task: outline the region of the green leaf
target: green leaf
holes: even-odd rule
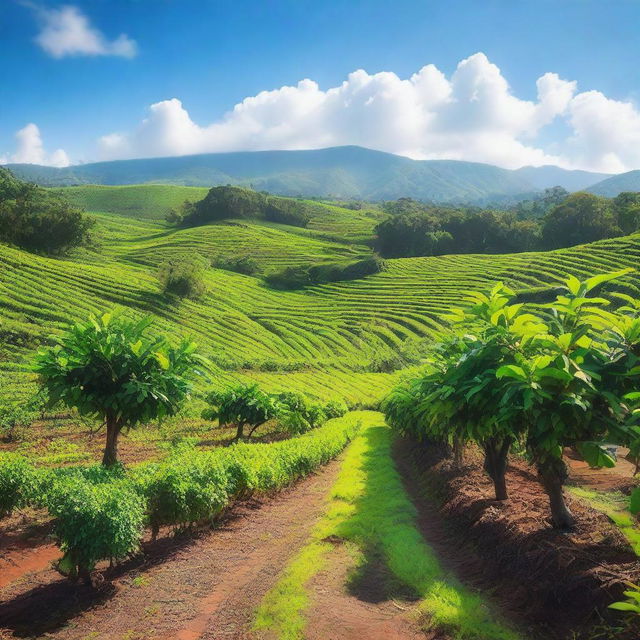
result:
[[[629,509],[633,515],[637,515],[640,511],[640,486],[632,491],[630,496]]]
[[[611,604],[608,608],[621,611],[630,611],[640,613],[640,606],[633,603],[623,602],[616,602]]]
[[[139,355],[143,344],[141,340],[139,340],[136,342],[131,344],[131,349],[132,351],[136,356]]]
[[[515,365],[505,365],[496,370],[496,377],[500,379],[500,378],[509,377],[522,381],[526,381],[527,377],[524,370],[520,367]]]
[[[573,275],[569,275],[566,281],[566,285],[570,292],[574,295],[578,295],[581,286],[581,282]]]
[[[553,378],[565,382],[569,382],[574,379],[571,374],[565,370],[554,367],[546,367],[536,372],[536,375],[541,378]]]
[[[635,270],[632,268],[628,268],[614,272],[597,275],[592,277],[588,279],[584,282],[587,292],[591,291],[595,287],[606,282],[611,281],[618,278],[630,273]]]
[[[155,354],[156,358],[162,369],[166,370],[169,369],[170,365],[170,361],[169,359],[164,353],[160,352],[156,352]]]
[[[584,459],[591,467],[600,468],[604,467],[611,468],[616,465],[616,461],[607,451],[603,446],[598,443],[592,442],[582,442],[577,444],[577,449]]]

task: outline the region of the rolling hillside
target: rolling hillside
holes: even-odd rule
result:
[[[157,329],[172,336],[193,335],[210,361],[213,384],[224,385],[234,379],[254,379],[269,389],[297,389],[325,399],[342,393],[351,403],[374,404],[389,388],[404,368],[418,362],[422,343],[440,330],[443,315],[470,289],[478,290],[502,279],[519,290],[557,284],[569,273],[580,276],[637,265],[640,254],[640,236],[632,236],[554,252],[496,256],[472,255],[388,260],[386,271],[358,280],[314,286],[296,292],[271,290],[260,279],[213,268],[206,273],[208,293],[199,301],[172,301],[159,294],[156,276],[157,265],[169,256],[199,253],[209,258],[252,255],[264,272],[298,264],[354,261],[371,251],[359,239],[374,223],[364,213],[326,206],[326,215],[313,219],[308,230],[255,221],[225,222],[179,231],[160,221],[138,220],[114,214],[96,214],[99,252],[80,252],[68,259],[46,258],[0,244],[0,396],[13,398],[30,394],[36,388],[28,366],[31,354],[38,344],[73,320],[84,319],[88,313],[118,308],[131,315],[153,314]],[[625,280],[631,292],[640,293],[640,279],[634,274]],[[127,212],[133,213],[131,200],[126,202]]]
[[[640,170],[635,170],[610,177],[591,186],[587,191],[599,195],[607,197],[616,197],[619,193],[628,191],[633,192],[640,191]]]
[[[611,174],[598,173],[578,170],[567,170],[551,165],[537,167],[527,166],[516,170],[515,173],[520,176],[538,189],[550,188],[556,186],[561,186],[570,192],[583,190],[601,181],[612,177]]]
[[[502,195],[514,195],[535,190],[531,183],[517,173],[486,164],[445,160],[417,161],[391,154],[357,147],[336,147],[321,150],[218,153],[177,157],[114,161],[72,166],[60,169],[35,165],[7,165],[18,177],[47,186],[63,186],[89,184],[119,185],[143,183],[160,183],[191,186],[212,186],[230,184],[249,186],[275,194],[295,196],[313,196],[371,200],[394,199],[404,196],[433,201],[474,201]]]

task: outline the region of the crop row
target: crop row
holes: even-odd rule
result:
[[[73,577],[87,578],[99,560],[122,558],[137,551],[147,525],[156,535],[161,526],[183,527],[215,520],[234,500],[253,494],[280,489],[335,457],[357,433],[362,419],[369,415],[365,412],[352,412],[302,436],[270,444],[238,444],[209,451],[181,450],[161,462],[146,463],[128,470],[121,467],[110,470],[100,467],[56,469],[36,469],[24,458],[14,454],[0,454],[0,515],[25,506],[45,507],[55,519],[55,533],[64,555],[59,568]]]
[[[326,242],[256,223],[211,226],[175,232],[160,224],[104,215],[99,216],[98,232],[102,245],[100,253],[82,253],[73,260],[58,260],[36,256],[0,246],[0,332],[3,320],[14,322],[39,339],[86,315],[120,307],[130,316],[153,314],[157,329],[170,336],[191,335],[214,364],[211,372],[221,386],[248,378],[257,379],[270,390],[283,390],[291,385],[300,388],[317,374],[319,393],[352,374],[363,392],[354,393],[351,402],[370,402],[375,394],[389,390],[394,378],[385,375],[405,365],[397,357],[409,343],[422,341],[440,332],[445,314],[470,290],[487,288],[502,280],[518,291],[556,285],[569,273],[582,277],[631,265],[640,259],[640,237],[632,236],[554,252],[507,255],[471,255],[387,260],[387,270],[363,279],[315,286],[299,291],[276,291],[265,286],[260,279],[214,268],[206,273],[207,292],[200,301],[171,301],[159,294],[155,266],[167,257],[200,250],[238,252],[243,248],[262,259],[265,268],[274,268],[288,260],[351,259],[359,250],[345,244]],[[33,348],[0,343],[0,397],[21,397],[34,388],[27,364]],[[638,292],[638,278],[630,275],[625,281],[630,293]]]

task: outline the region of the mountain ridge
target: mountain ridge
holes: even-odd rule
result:
[[[342,146],[315,150],[269,151],[244,151],[169,157],[106,161],[59,168],[21,164],[5,165],[20,178],[51,187],[93,184],[114,185],[147,184],[173,184],[187,186],[214,186],[228,184],[247,186],[285,196],[328,197],[343,199],[384,200],[406,197],[435,202],[473,202],[508,196],[529,195],[548,186],[563,185],[558,179],[565,176],[570,184],[586,182],[592,174],[596,183],[605,175],[586,172],[570,172],[556,167],[526,167],[513,171],[488,164],[455,160],[414,160],[406,157],[356,146]]]

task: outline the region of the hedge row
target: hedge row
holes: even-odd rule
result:
[[[181,451],[158,463],[145,463],[129,470],[120,467],[110,471],[100,467],[48,470],[36,470],[25,458],[12,454],[1,454],[0,459],[0,512],[8,513],[13,509],[30,505],[47,508],[56,521],[55,532],[65,556],[60,565],[61,570],[73,577],[87,576],[99,560],[122,558],[137,550],[146,525],[151,526],[154,536],[162,525],[182,527],[214,520],[235,499],[254,493],[280,489],[335,457],[355,435],[360,425],[359,412],[352,412],[302,436],[271,444],[239,444],[210,451]]]

